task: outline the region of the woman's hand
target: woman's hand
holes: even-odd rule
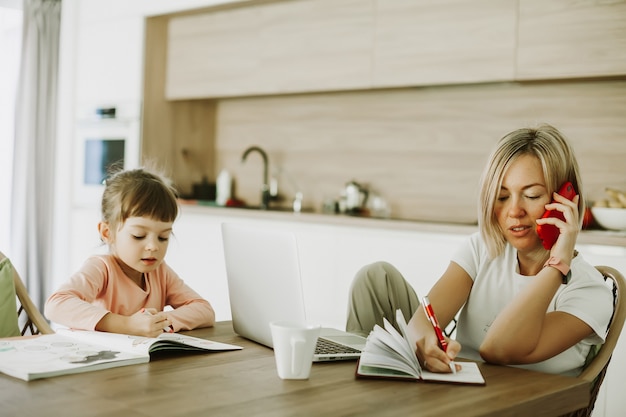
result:
[[[535,221],[539,225],[550,224],[556,226],[559,230],[559,235],[556,242],[551,250],[551,255],[558,257],[569,265],[573,256],[576,240],[580,229],[579,218],[578,204],[580,196],[576,195],[572,201],[557,193],[553,193],[553,197],[554,201],[546,205],[546,210],[556,210],[562,213],[565,220],[565,222],[555,217],[540,218]]]
[[[436,335],[434,333],[426,335],[426,337],[416,342],[416,350],[415,352],[422,367],[431,372],[448,373],[452,372],[449,364],[454,361],[461,349],[460,343],[453,339],[445,337],[448,344],[447,351],[443,351]],[[461,365],[455,364],[457,372],[461,369]]]

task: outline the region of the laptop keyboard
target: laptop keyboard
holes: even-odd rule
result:
[[[315,353],[318,354],[323,354],[346,353],[359,353],[360,351],[356,349],[350,347],[333,341],[321,338],[318,338]]]

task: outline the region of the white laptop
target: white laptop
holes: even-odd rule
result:
[[[222,223],[222,232],[233,327],[235,332],[241,336],[272,348],[272,341],[269,323],[276,320],[284,320],[306,322],[304,299],[302,289],[297,244],[294,234],[244,224]],[[313,361],[324,361],[357,359],[365,345],[365,338],[342,330],[322,327]],[[337,345],[341,345],[341,350],[337,351]],[[330,344],[330,348],[323,347]]]

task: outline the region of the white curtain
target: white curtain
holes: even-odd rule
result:
[[[46,283],[51,282],[50,272],[52,268],[52,246],[54,183],[56,135],[56,116],[61,0],[23,0],[23,30],[20,75],[16,104],[14,164],[11,204],[12,223],[11,232],[12,261],[20,273],[34,302],[42,309],[47,292]]]

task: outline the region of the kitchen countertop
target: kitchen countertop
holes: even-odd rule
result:
[[[220,207],[194,204],[190,202],[182,202],[181,206],[183,211],[202,214],[223,216],[298,222],[355,227],[377,228],[387,230],[412,231],[430,233],[461,234],[470,234],[478,230],[477,224],[467,224],[424,222],[412,220],[387,219],[353,216],[341,214],[327,214],[308,212],[297,213],[281,210],[263,210],[242,208]],[[579,234],[578,243],[582,244],[616,246],[626,247],[626,232],[599,230],[584,230]]]

